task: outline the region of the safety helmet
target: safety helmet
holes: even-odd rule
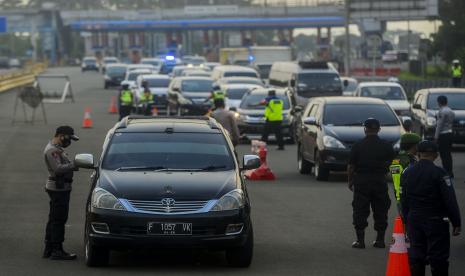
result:
[[[212,89],[213,91],[217,91],[221,90],[221,87],[218,85],[213,85]]]
[[[455,61],[454,59],[452,63],[454,64],[458,64],[461,62],[457,59],[455,59]]]

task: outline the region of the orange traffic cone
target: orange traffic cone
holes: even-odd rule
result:
[[[258,154],[260,158],[260,162],[261,164],[259,168],[253,170],[247,171],[244,174],[247,179],[254,180],[275,180],[276,178],[275,176],[267,164],[267,151],[266,147],[262,145],[259,149]]]
[[[85,128],[92,128],[93,124],[91,117],[91,110],[90,108],[86,108],[85,111],[82,127]]]
[[[407,245],[405,237],[405,232],[401,217],[397,216],[395,220],[392,242],[390,249],[387,267],[386,276],[411,276],[408,258]]]
[[[111,99],[110,105],[108,111],[109,113],[114,114],[118,113],[117,107],[116,104],[116,98],[114,95]]]
[[[158,110],[156,106],[155,105],[152,109],[152,115],[154,116],[158,116]]]

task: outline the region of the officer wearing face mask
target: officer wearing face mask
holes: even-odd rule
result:
[[[69,158],[64,149],[70,146],[72,140],[77,141],[80,139],[74,134],[74,130],[69,126],[61,126],[57,128],[55,135],[45,148],[44,153],[45,163],[49,173],[45,189],[49,196],[50,200],[50,208],[48,220],[46,227],[45,244],[45,249],[43,254],[43,258],[48,258],[54,260],[72,260],[77,258],[75,254],[64,252],[62,244],[64,241],[65,227],[68,217],[70,195],[73,178],[73,172],[79,170]]]

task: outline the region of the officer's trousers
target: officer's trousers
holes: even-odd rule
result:
[[[452,177],[454,176],[453,171],[453,161],[451,152],[452,150],[453,139],[453,135],[454,134],[450,133],[439,134],[438,142],[439,152],[443,166],[444,170],[448,173],[448,175]]]
[[[268,138],[270,133],[274,133],[276,137],[278,145],[280,148],[284,148],[284,144],[282,132],[282,121],[266,121],[263,132],[261,141],[268,142]]]
[[[375,231],[385,231],[387,227],[387,217],[391,202],[388,193],[388,188],[384,174],[356,174],[354,178],[354,190],[352,206],[353,206],[353,224],[356,230],[363,231],[368,225],[367,220],[370,214],[370,206],[373,212],[374,226]]]
[[[70,191],[53,191],[47,190],[50,200],[50,207],[49,216],[46,228],[45,242],[51,244],[59,244],[63,243],[64,239],[65,229],[65,225],[68,219],[69,204],[70,198]]]
[[[460,88],[462,85],[462,78],[452,78],[452,86],[458,88]]]
[[[132,106],[128,105],[121,105],[119,109],[119,113],[120,117],[119,120],[120,120],[125,117],[130,115],[132,110]]]
[[[432,218],[410,211],[407,220],[407,230],[410,241],[410,247],[408,251],[410,264],[414,271],[419,267],[424,269],[427,262],[431,265],[432,276],[447,276],[449,263],[448,262],[450,251],[450,241],[449,222],[440,217]],[[421,275],[420,272],[416,275],[412,271],[412,276]]]

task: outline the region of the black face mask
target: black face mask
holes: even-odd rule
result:
[[[71,144],[71,139],[69,138],[63,137],[61,140],[61,146],[64,148],[66,148],[70,146]]]

